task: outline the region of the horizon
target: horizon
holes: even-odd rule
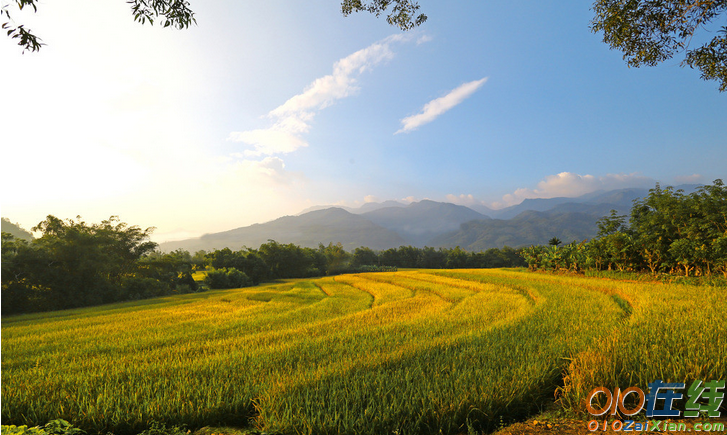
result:
[[[432,200],[473,207],[503,208],[536,198],[575,197],[601,190],[706,183],[725,176],[727,164],[727,105],[715,82],[702,81],[697,71],[679,67],[677,59],[653,68],[631,68],[588,28],[593,12],[582,2],[479,4],[455,9],[433,4],[421,6],[430,19],[418,29],[403,33],[367,13],[342,17],[338,5],[320,1],[276,4],[192,1],[198,25],[181,31],[135,24],[127,4],[89,4],[76,0],[63,5],[43,4],[37,14],[22,12],[22,18],[47,44],[37,53],[22,53],[12,40],[3,37],[0,50],[4,63],[0,79],[6,86],[0,114],[3,126],[3,167],[1,215],[29,230],[48,215],[97,222],[115,214],[133,226],[156,227],[155,241],[178,240],[269,221],[321,204],[359,207],[367,202]]]

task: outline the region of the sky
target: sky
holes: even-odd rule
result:
[[[419,2],[428,21],[407,33],[366,12],[343,17],[335,0],[190,0],[198,24],[186,30],[136,24],[126,1],[71,0],[39,3],[37,14],[27,10],[11,15],[39,35],[46,45],[37,53],[26,52],[0,34],[0,148],[2,157],[0,213],[28,230],[49,215],[98,222],[113,215],[132,225],[155,228],[154,241],[163,242],[264,222],[320,204],[359,206],[366,202],[390,200],[409,202],[425,199],[500,208],[531,198],[572,197],[598,190],[710,182],[727,176],[727,93],[719,94],[716,82],[701,81],[698,71],[681,67],[679,57],[652,68],[628,68],[619,52],[611,50],[588,28],[593,16],[589,2],[564,0]]]

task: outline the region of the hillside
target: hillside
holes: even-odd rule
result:
[[[32,234],[21,227],[17,224],[12,223],[8,218],[3,217],[1,220],[1,232],[8,233],[19,239],[24,239],[29,241],[34,238]]]
[[[271,239],[281,243],[293,243],[302,247],[318,247],[319,243],[327,244],[340,242],[349,252],[360,246],[366,246],[379,250],[406,244],[405,240],[395,232],[374,224],[370,220],[338,208],[330,208],[324,210],[312,211],[299,216],[286,216],[264,224],[256,224],[223,232],[205,235],[199,238],[161,244],[160,248],[165,251],[169,251],[181,248],[190,251],[220,249],[226,247],[237,250],[244,246],[256,248]]]
[[[431,243],[432,239],[442,234],[457,229],[462,223],[478,220],[487,220],[491,218],[466,207],[447,203],[443,203],[427,200],[410,204],[406,207],[388,207],[365,213],[362,216],[383,227],[396,232],[401,236],[411,245],[421,247]]]
[[[517,247],[545,244],[554,236],[566,242],[583,240],[592,238],[597,233],[596,216],[589,213],[561,211],[549,212],[526,211],[509,220],[496,219],[485,221],[474,221],[463,224],[459,230],[442,235],[432,240],[433,245],[452,248],[458,246],[466,250],[473,251],[485,250],[494,247],[500,248],[504,246]]]
[[[192,252],[202,249],[207,250],[227,247],[238,250],[243,246],[255,248],[271,239],[283,243],[292,243],[308,247],[317,247],[319,243],[341,243],[349,252],[360,246],[381,250],[407,245],[451,248],[458,246],[467,250],[476,251],[506,246],[517,247],[546,243],[554,236],[565,242],[593,239],[597,233],[596,221],[614,209],[620,214],[628,215],[633,201],[648,194],[648,189],[631,188],[608,191],[599,191],[573,198],[527,199],[520,204],[499,210],[490,210],[483,206],[477,208],[490,211],[486,215],[467,207],[448,203],[425,200],[406,205],[393,201],[365,204],[360,208],[312,207],[296,216],[288,216],[269,222],[207,235],[200,238],[160,244],[160,248],[165,251],[181,248]],[[697,189],[697,185],[676,186],[688,193]]]

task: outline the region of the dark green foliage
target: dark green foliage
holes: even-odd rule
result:
[[[427,16],[423,14],[417,13],[420,7],[416,1],[408,0],[370,0],[367,2],[360,0],[343,0],[341,6],[343,15],[346,16],[354,12],[366,11],[376,15],[378,17],[388,9],[390,5],[394,5],[387,17],[387,22],[391,25],[398,27],[402,30],[409,30],[422,24],[427,20]]]
[[[226,268],[210,271],[205,278],[204,282],[212,289],[226,289],[247,287],[253,285],[252,280],[243,272],[233,267],[228,269]]]
[[[62,419],[55,419],[57,420],[52,420],[45,425],[44,428],[45,433],[49,435],[84,435],[86,432],[78,428],[73,427],[70,423]]]
[[[619,216],[615,211],[598,221],[599,236],[587,243],[572,243],[559,248],[552,246],[533,246],[523,250],[523,254],[531,269],[578,270],[585,269],[648,272],[652,274],[662,273],[707,276],[717,272],[727,277],[727,189],[719,178],[711,185],[703,186],[690,194],[668,187],[663,189],[657,184],[647,197],[634,201],[627,226],[625,216]]]
[[[167,427],[165,423],[152,422],[150,428],[143,431],[138,434],[141,435],[186,435],[190,432],[185,429],[185,425],[179,426],[175,426]]]
[[[430,247],[418,248],[407,246],[403,246],[397,249],[388,249],[379,254],[377,264],[405,268],[426,268],[430,269],[443,268],[488,268],[511,267],[525,267],[527,264],[519,251],[506,246],[502,249],[492,248],[485,251],[475,252],[469,252],[457,247],[450,249],[440,248],[436,250]]]
[[[367,265],[374,265],[378,264],[378,255],[371,249],[367,247],[357,247],[354,252],[351,261],[351,266],[357,267]]]
[[[175,27],[182,30],[197,22],[188,2],[184,0],[128,0],[135,20],[143,24],[147,22],[152,25],[156,19],[165,27]],[[18,10],[22,10],[25,6],[30,6],[37,13],[38,0],[15,0],[4,4],[0,10],[0,16],[7,20],[2,24],[2,28],[10,38],[18,41],[18,45],[29,51],[37,51],[44,45],[36,35],[22,25],[14,25],[9,8],[14,2]]]
[[[270,270],[270,274],[272,278],[294,278],[320,276],[324,274],[326,267],[326,257],[321,251],[308,248],[302,248],[293,244],[281,244],[271,240],[269,242],[260,246],[258,253]]]
[[[88,224],[80,220],[63,220],[49,216],[32,230],[42,233],[41,237],[30,242],[3,233],[2,244],[2,314],[10,314],[72,308],[193,291],[197,291],[197,285],[191,277],[191,263],[188,252],[177,252],[164,255],[153,252],[157,245],[148,240],[152,228],[144,230],[119,221],[116,216],[97,224]]]
[[[245,273],[254,285],[268,279],[270,271],[266,264],[257,251],[248,249],[234,252],[228,248],[214,251],[205,255],[205,263],[216,269],[229,268],[234,268]]]

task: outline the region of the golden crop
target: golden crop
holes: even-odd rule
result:
[[[644,386],[652,380],[677,381],[724,379],[727,372],[727,328],[723,319],[726,304],[722,289],[567,277],[510,270],[419,270],[348,275],[170,297],[91,308],[6,318],[2,321],[2,423],[38,425],[60,417],[90,431],[111,431],[118,435],[140,432],[155,420],[171,424],[248,426],[287,433],[464,433],[468,427],[484,429],[534,413],[557,396],[561,406],[576,412],[584,411],[583,396],[595,386]]]

